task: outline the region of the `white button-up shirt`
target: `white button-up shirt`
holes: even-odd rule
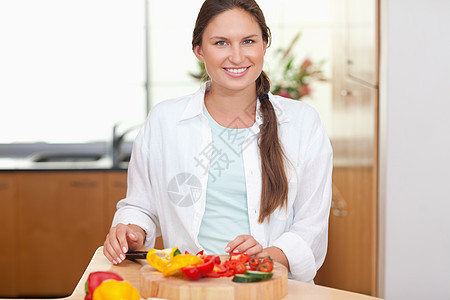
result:
[[[205,84],[195,94],[161,102],[152,109],[147,120],[135,140],[128,170],[128,188],[126,198],[118,203],[113,226],[119,223],[139,225],[146,233],[145,247],[153,247],[155,238],[162,234],[165,247],[175,247],[194,253],[202,249],[197,239],[206,201],[206,190],[209,167],[217,156],[212,147],[211,129],[207,118],[203,112]],[[274,107],[278,120],[279,137],[288,160],[286,168],[289,185],[287,208],[278,208],[270,217],[270,221],[258,222],[260,207],[261,185],[261,167],[257,139],[262,118],[258,99],[254,124],[242,147],[247,191],[248,210],[251,234],[263,247],[275,246],[281,249],[289,260],[290,272],[289,277],[311,283],[318,269],[324,261],[327,247],[328,221],[331,199],[332,175],[332,149],[324,128],[315,110],[305,103],[269,94],[270,100]]]

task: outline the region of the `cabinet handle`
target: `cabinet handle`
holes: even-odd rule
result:
[[[346,90],[348,89],[342,89],[340,93],[342,97],[358,96],[356,95],[358,95],[358,91],[354,90],[356,91]]]
[[[339,217],[343,217],[347,216],[347,203],[345,199],[334,183],[332,186],[332,193],[333,193],[331,205],[331,211],[334,216]]]
[[[341,201],[335,201],[333,200],[331,204],[332,212],[334,216],[341,217],[345,217],[347,214],[347,210],[345,209],[346,205],[346,203]]]
[[[71,184],[72,187],[81,188],[90,188],[97,187],[98,183],[94,181],[72,181]]]

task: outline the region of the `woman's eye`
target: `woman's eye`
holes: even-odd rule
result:
[[[246,40],[245,39],[244,44],[251,44],[255,41],[251,40]]]
[[[220,41],[216,42],[216,45],[223,46],[227,45],[226,44],[226,42],[224,41]]]

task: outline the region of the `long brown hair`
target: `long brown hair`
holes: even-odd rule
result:
[[[270,215],[279,207],[287,206],[288,192],[288,183],[285,168],[286,157],[282,148],[278,135],[278,130],[277,117],[272,103],[269,100],[270,80],[263,70],[256,81],[256,90],[260,103],[260,109],[263,121],[258,140],[261,163],[262,186],[261,191],[261,200],[260,211],[258,220],[261,224],[267,218],[270,222]],[[193,33],[192,46],[193,50],[197,46],[201,46],[203,33],[210,21],[216,16],[225,11],[235,8],[239,8],[251,14],[258,23],[262,32],[262,39],[270,46],[271,34],[270,30],[266,24],[264,15],[257,3],[253,0],[205,0],[198,15]]]

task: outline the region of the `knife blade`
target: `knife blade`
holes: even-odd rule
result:
[[[131,259],[146,259],[146,258],[148,251],[130,251],[125,254],[126,258]]]

